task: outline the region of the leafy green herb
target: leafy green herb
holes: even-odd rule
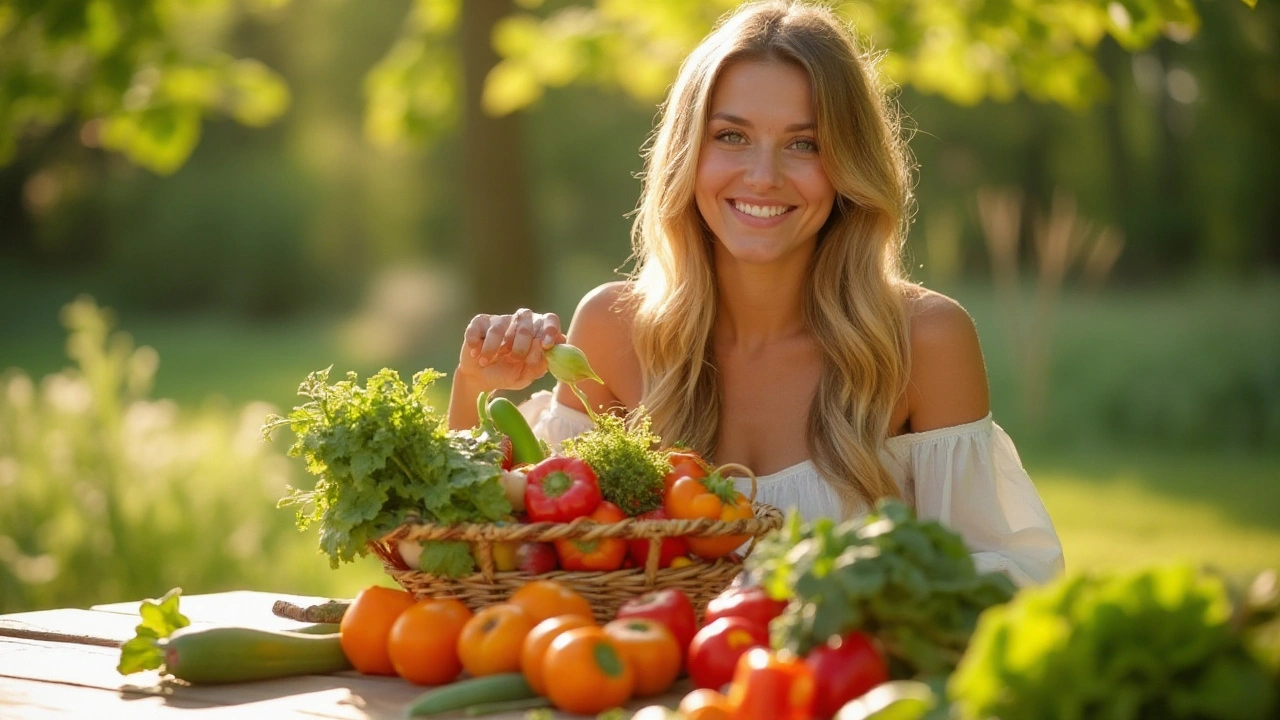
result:
[[[670,468],[665,456],[655,449],[661,441],[651,430],[651,420],[640,407],[630,421],[607,413],[595,415],[595,427],[564,442],[564,454],[584,460],[596,473],[603,498],[617,505],[631,517],[662,506],[663,478]]]
[[[161,668],[164,664],[164,654],[158,643],[178,629],[190,625],[189,620],[179,612],[178,605],[181,588],[173,588],[158,600],[143,600],[139,610],[142,621],[136,628],[137,635],[121,645],[121,656],[117,669],[119,673],[124,675]]]
[[[476,569],[476,563],[469,543],[465,541],[440,540],[423,542],[418,568],[425,573],[452,578],[462,577],[474,573]]]
[[[331,386],[328,369],[309,374],[298,393],[310,400],[284,417],[268,416],[262,432],[268,439],[274,429],[286,424],[297,437],[288,455],[305,459],[307,469],[319,479],[312,490],[293,489],[279,504],[297,506],[297,523],[303,530],[316,521],[320,526],[320,549],[329,556],[332,568],[368,553],[367,546],[413,516],[437,523],[490,522],[512,512],[499,479],[501,452],[487,435],[449,431],[445,418],[428,403],[428,388],[444,374],[428,369],[417,373],[408,387],[394,370],[382,369],[361,388],[355,372]]]
[[[913,511],[898,500],[882,500],[872,514],[837,525],[828,518],[805,525],[793,511],[783,529],[761,539],[746,564],[775,598],[797,598],[771,627],[774,645],[802,655],[830,637],[858,629],[879,638],[888,653],[891,673],[895,678],[926,677],[950,672],[959,661],[982,610],[1010,599],[1015,591],[1010,579],[998,573],[979,574],[960,536],[936,522],[916,520]]]
[[[1276,717],[1278,695],[1261,664],[1246,651],[1241,635],[1232,627],[1233,607],[1224,582],[1187,565],[1171,565],[1115,574],[1075,574],[1043,587],[1025,589],[1010,603],[984,613],[967,654],[947,687],[957,709],[965,720],[996,717],[1006,720],[1077,718],[1200,720],[1259,720]]]

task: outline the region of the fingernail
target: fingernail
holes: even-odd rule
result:
[[[478,361],[478,365],[482,367],[486,366],[488,363],[486,359],[482,358],[481,357]]]
[[[542,343],[544,349],[549,349],[554,345],[554,341],[553,337],[549,336],[544,336]]]
[[[470,356],[474,358],[478,357],[479,353],[480,352],[476,349],[472,349],[471,351],[470,349]]]

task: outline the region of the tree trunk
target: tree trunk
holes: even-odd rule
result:
[[[467,312],[504,313],[523,307],[538,309],[542,302],[539,258],[529,213],[529,190],[525,168],[523,126],[519,112],[498,118],[487,115],[481,107],[484,78],[499,59],[491,45],[491,34],[496,21],[515,10],[510,0],[488,0],[462,2],[460,39],[464,73],[463,181],[464,185],[463,224],[466,262],[472,287]]]

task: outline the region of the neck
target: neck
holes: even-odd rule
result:
[[[715,333],[724,342],[747,349],[794,338],[806,332],[803,318],[804,286],[809,280],[808,260],[772,265],[748,265],[717,256],[717,278],[719,301]]]

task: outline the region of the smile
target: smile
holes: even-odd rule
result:
[[[782,205],[757,205],[745,203],[732,199],[731,203],[735,210],[742,213],[753,217],[765,219],[775,217],[788,212],[794,208],[794,206]]]

